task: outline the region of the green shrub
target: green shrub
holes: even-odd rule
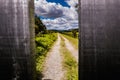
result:
[[[46,49],[40,46],[39,45],[36,49],[36,53],[39,55],[43,55],[42,54],[45,50]]]

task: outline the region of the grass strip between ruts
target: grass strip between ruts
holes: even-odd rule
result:
[[[60,50],[63,57],[63,69],[64,67],[66,74],[65,72],[65,76],[64,79],[67,80],[78,80],[78,64],[75,59],[72,55],[67,49],[64,42],[64,40],[61,36],[61,50]]]
[[[70,41],[75,49],[78,49],[78,39],[76,38],[74,38],[70,36],[64,34],[60,34],[62,35]]]

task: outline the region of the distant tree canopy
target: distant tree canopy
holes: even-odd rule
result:
[[[46,32],[46,27],[42,22],[39,17],[35,16],[35,34],[38,34],[39,32],[44,33]]]
[[[77,36],[77,31],[76,30],[72,30],[73,37],[76,38]]]

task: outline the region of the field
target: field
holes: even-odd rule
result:
[[[76,32],[76,36],[74,37],[73,33],[71,31],[69,32],[62,32],[62,34],[64,34],[74,38],[78,38],[78,32]]]

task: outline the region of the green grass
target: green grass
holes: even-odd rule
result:
[[[71,32],[63,32],[61,33],[74,38],[73,33]],[[76,32],[76,34],[77,36],[75,37],[77,40],[78,36],[78,32]]]
[[[64,34],[61,34],[71,42],[75,49],[78,49],[78,38],[74,38]]]
[[[40,72],[41,73],[42,73],[43,67],[47,53],[50,49],[55,41],[56,41],[57,37],[57,33],[52,33],[48,34],[41,34],[37,35],[35,39],[36,43],[36,57],[35,55],[36,59],[36,69],[39,75]]]
[[[64,68],[66,71],[65,76],[65,80],[78,80],[78,65],[75,59],[67,49],[65,46],[64,39],[62,39],[61,44],[61,50],[60,50],[62,54],[63,58],[63,64]]]

